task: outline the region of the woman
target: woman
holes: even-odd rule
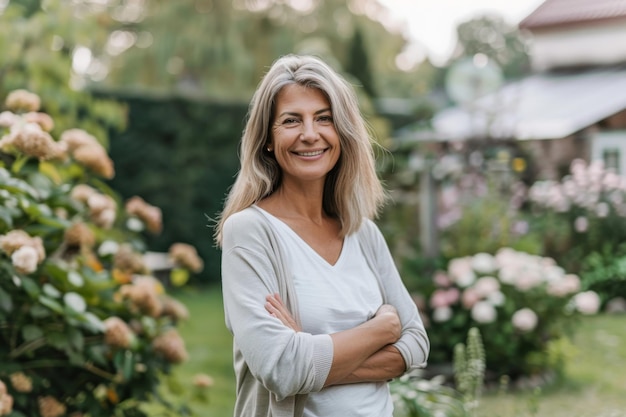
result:
[[[241,169],[227,199],[216,229],[216,240],[222,248],[222,281],[226,322],[234,337],[234,364],[237,382],[235,416],[309,417],[356,416],[391,417],[393,408],[386,381],[413,369],[425,366],[430,345],[417,310],[399,276],[383,237],[372,220],[384,200],[384,191],[376,175],[371,141],[359,111],[356,97],[350,85],[326,64],[315,57],[289,55],[276,61],[263,79],[253,98],[240,149]]]

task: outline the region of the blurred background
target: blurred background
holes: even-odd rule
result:
[[[617,392],[626,389],[625,378],[596,375],[593,370],[608,366],[624,370],[623,325],[626,285],[626,0],[512,0],[508,2],[452,0],[207,0],[0,0],[0,98],[21,87],[40,94],[44,110],[55,119],[55,133],[74,126],[87,130],[107,147],[117,174],[105,183],[126,198],[137,195],[163,210],[163,230],[158,236],[148,236],[146,249],[157,257],[177,241],[195,246],[206,267],[187,284],[201,292],[177,290],[192,312],[185,331],[193,362],[180,372],[191,375],[199,367],[216,376],[204,415],[231,415],[233,390],[229,335],[225,333],[219,295],[220,253],[212,241],[212,225],[238,170],[238,146],[251,95],[274,59],[289,53],[320,55],[355,86],[363,112],[384,152],[378,154],[379,171],[393,199],[377,221],[385,234],[404,279],[425,316],[434,348],[426,379],[442,374],[452,380],[453,346],[465,342],[469,328],[478,326],[483,334],[488,372],[486,379],[495,393],[503,375],[520,383],[512,395],[489,399],[479,415],[624,416],[626,404]],[[584,380],[608,396],[586,398],[588,406],[576,414],[557,414],[584,389]],[[499,278],[497,299],[486,290],[472,302],[461,296],[484,276]],[[560,337],[566,332],[560,318],[572,319],[583,314],[584,336]],[[571,360],[578,348],[605,361],[574,368]],[[571,290],[550,293],[548,284],[568,275],[576,278]],[[511,323],[512,315],[525,307],[535,311],[527,326]],[[556,375],[568,374],[573,382],[542,393],[535,390],[556,381]],[[497,275],[508,265],[518,268],[508,281]],[[568,299],[555,304],[551,297],[582,295],[577,302]],[[485,300],[483,314],[472,307]],[[171,264],[152,264],[167,271]],[[577,339],[590,341],[590,351]],[[599,354],[599,345],[611,352]],[[462,282],[471,272],[472,282]]]

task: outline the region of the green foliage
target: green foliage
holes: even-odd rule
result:
[[[614,251],[609,249],[601,252],[593,252],[584,258],[581,273],[582,287],[597,292],[604,302],[608,301],[613,298],[626,294],[626,255],[617,255]],[[621,245],[617,253],[622,254],[626,254],[626,249]]]
[[[479,328],[473,327],[468,332],[466,344],[455,344],[453,360],[455,376],[456,388],[463,396],[467,408],[471,410],[475,410],[480,400],[484,383],[486,365],[484,348]]]
[[[57,141],[45,130],[50,127],[44,113],[37,113],[40,98],[31,93],[21,91],[10,94],[6,101],[8,110],[2,113],[0,148],[0,306],[0,380],[14,400],[14,415],[42,416],[71,414],[77,412],[95,417],[116,416],[147,416],[140,410],[143,403],[157,399],[161,378],[188,355],[175,327],[187,314],[185,307],[166,294],[162,284],[153,277],[141,257],[145,244],[137,230],[154,224],[155,219],[142,216],[143,211],[151,205],[135,203],[134,209],[120,207],[122,199],[98,177],[110,178],[112,164],[104,148],[94,137],[79,129],[66,130]]]
[[[366,93],[371,97],[376,97],[376,90],[370,67],[369,57],[368,56],[362,33],[358,25],[356,28],[349,46],[349,59],[346,67],[346,71],[358,79],[361,83]]]
[[[470,415],[466,409],[462,397],[459,392],[454,389],[443,384],[444,379],[440,377],[436,377],[430,380],[421,378],[419,375],[406,375],[394,380],[390,382],[390,388],[394,402],[394,417],[469,417]]]
[[[9,92],[20,88],[38,92],[43,102],[43,110],[54,119],[55,126],[52,132],[57,135],[70,128],[79,128],[88,131],[106,145],[108,130],[120,130],[124,128],[126,120],[126,108],[113,100],[98,99],[73,84],[74,78],[70,82],[71,70],[71,60],[73,48],[78,45],[88,46],[102,37],[100,22],[97,15],[81,18],[75,18],[73,8],[66,5],[63,0],[45,1],[46,11],[42,9],[39,1],[15,1],[10,1],[4,12],[0,12],[0,97],[5,97]]]
[[[226,194],[239,167],[238,148],[248,104],[230,104],[191,100],[177,97],[137,97],[120,94],[115,98],[126,102],[130,110],[128,128],[122,133],[112,133],[110,155],[115,162],[118,175],[108,183],[126,198],[135,195],[139,195],[162,209],[165,227],[160,235],[149,240],[148,247],[154,251],[166,251],[173,241],[188,242],[197,248],[201,257],[207,265],[202,280],[220,281],[220,252],[213,246],[213,222],[207,218],[215,219],[221,209]]]
[[[483,16],[461,23],[457,28],[458,40],[457,55],[456,59],[462,59],[462,57],[471,57],[478,53],[482,53],[498,64],[506,78],[518,78],[528,72],[530,68],[526,45],[526,41],[517,27],[509,24],[501,17]]]

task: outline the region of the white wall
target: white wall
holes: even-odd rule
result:
[[[591,160],[604,160],[606,166],[612,168],[611,163],[613,161],[617,163],[617,173],[622,176],[626,176],[626,130],[618,130],[620,131],[601,132],[597,132],[592,139]]]
[[[622,62],[626,62],[626,18],[614,21],[592,24],[582,26],[553,28],[532,33],[530,49],[532,66],[534,71],[542,71],[556,67],[567,67],[585,65],[604,65]]]

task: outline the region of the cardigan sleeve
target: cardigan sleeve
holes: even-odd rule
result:
[[[333,344],[329,335],[313,335],[302,332],[296,332],[283,325],[279,319],[273,317],[265,310],[266,296],[279,291],[280,268],[276,266],[276,251],[280,248],[272,248],[272,240],[267,237],[267,225],[252,213],[244,211],[232,216],[224,223],[222,253],[222,288],[226,321],[227,326],[234,336],[234,342],[241,353],[251,373],[264,387],[275,394],[278,400],[297,394],[304,394],[321,390],[330,371],[333,354]]]
[[[405,286],[400,276],[387,244],[382,234],[373,221],[365,220],[362,228],[366,234],[364,238],[371,249],[370,255],[375,257],[373,264],[376,268],[385,303],[393,305],[397,309],[402,325],[402,337],[393,345],[398,349],[406,364],[406,372],[425,367],[427,363],[430,347],[430,343],[416,305]]]

